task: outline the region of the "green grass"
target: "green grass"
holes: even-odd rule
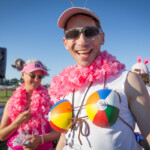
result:
[[[13,91],[7,91],[7,94],[6,91],[0,91],[0,97],[10,97],[13,93]]]
[[[6,94],[6,91],[0,91],[0,104],[5,104],[10,97],[13,93],[13,91],[9,91],[9,89]]]

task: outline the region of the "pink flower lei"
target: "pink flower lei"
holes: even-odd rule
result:
[[[116,60],[116,57],[113,56],[106,51],[103,51],[91,65],[87,67],[83,67],[75,65],[76,66],[70,66],[64,69],[58,76],[54,76],[52,81],[50,84],[49,93],[51,97],[51,98],[54,102],[55,103],[63,96],[67,95],[68,93],[73,91],[74,89],[77,90],[90,83],[90,82],[99,81],[103,81],[104,77],[104,75],[107,79],[110,75],[114,75],[117,74],[120,70],[125,69],[125,65]]]
[[[31,111],[31,118],[27,123],[23,123],[20,127],[19,131],[18,132],[26,131],[26,130],[30,133],[36,130],[39,133],[37,134],[42,134],[42,129],[41,125],[45,125],[46,124],[46,120],[45,115],[47,115],[50,109],[50,98],[47,90],[44,86],[40,85],[37,89],[33,90],[31,97],[31,103],[30,107]],[[10,105],[8,110],[11,121],[15,120],[15,119],[19,114],[27,109],[26,107],[27,103],[27,96],[25,88],[25,84],[22,85],[15,90],[17,91],[15,91],[10,99]]]

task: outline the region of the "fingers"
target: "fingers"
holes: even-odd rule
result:
[[[32,138],[31,137],[29,138],[25,138],[24,143],[23,141],[23,146],[24,150],[33,150],[34,148],[34,147],[30,140],[28,140]]]
[[[23,145],[23,149],[26,150],[34,150],[35,148],[30,144],[26,145]]]
[[[15,124],[18,126],[19,126],[23,123],[27,122],[31,117],[31,110],[29,110],[31,109],[27,110],[19,114],[15,120]]]
[[[23,123],[27,122],[30,118],[31,116],[29,111],[24,111],[26,112],[21,113],[19,117],[20,122]]]
[[[34,139],[34,135],[30,135],[32,136],[24,137],[26,138],[23,140],[27,141],[25,140],[30,140]]]
[[[25,138],[25,144],[26,142],[26,141],[30,141],[29,144],[26,145],[24,144],[25,147],[28,148],[36,149],[41,143],[41,139],[39,135],[32,135],[30,136]]]
[[[30,115],[31,111],[30,109],[27,110],[21,113],[22,116],[26,116]]]

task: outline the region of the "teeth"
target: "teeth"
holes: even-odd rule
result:
[[[90,52],[92,50],[86,50],[88,51],[82,50],[78,51],[76,51],[80,54],[85,54]]]
[[[32,84],[36,86],[37,84],[38,83],[34,83]]]

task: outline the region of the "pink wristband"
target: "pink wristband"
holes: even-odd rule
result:
[[[44,143],[44,139],[43,135],[40,135],[42,143],[43,146]]]

